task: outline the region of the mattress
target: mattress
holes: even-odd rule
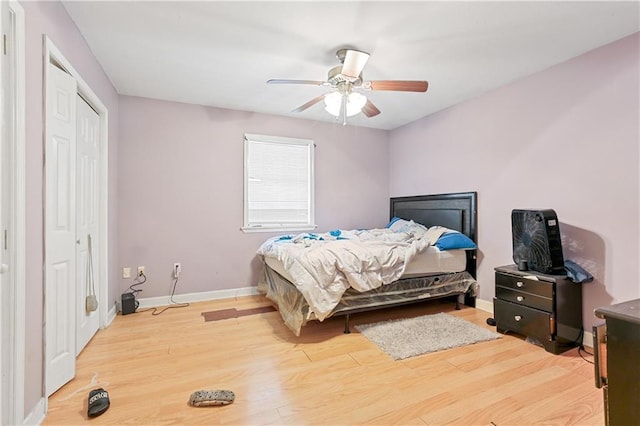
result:
[[[436,246],[431,246],[416,255],[406,267],[402,278],[409,278],[413,277],[434,275],[438,274],[459,272],[464,271],[466,267],[466,250],[452,250],[440,251]],[[264,257],[265,262],[269,267],[289,281],[294,281],[285,269],[283,264],[277,259],[272,257]]]
[[[402,279],[396,282],[385,285],[373,290],[361,293],[353,289],[347,290],[336,307],[328,317],[335,315],[372,309],[396,304],[466,293],[475,296],[477,289],[477,282],[467,271],[446,274]],[[296,336],[300,336],[301,328],[310,320],[316,320],[317,318],[302,294],[298,291],[294,285],[267,265],[264,270],[258,285],[259,291],[263,293],[278,306],[278,310],[285,324]]]

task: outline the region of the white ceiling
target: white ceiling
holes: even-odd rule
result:
[[[639,1],[495,2],[476,1],[464,2],[434,1],[408,2],[353,1],[247,2],[126,1],[122,2],[64,1],[65,6],[119,94],[327,121],[334,119],[318,104],[301,113],[290,112],[311,99],[328,91],[327,87],[304,85],[266,85],[270,78],[325,80],[328,69],[339,64],[334,54],[339,47],[350,47],[369,52],[371,56],[363,72],[364,80],[429,80],[429,90],[425,93],[393,92],[365,92],[382,113],[370,119],[360,114],[349,119],[350,124],[386,129],[392,129],[556,64],[640,30]]]

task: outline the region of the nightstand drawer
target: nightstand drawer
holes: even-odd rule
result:
[[[550,313],[512,303],[495,298],[494,301],[494,316],[499,330],[506,331],[512,331],[522,335],[531,336],[542,338],[547,338],[555,333],[555,328],[553,322],[553,317]]]
[[[496,272],[495,277],[495,281],[496,285],[526,292],[532,294],[544,297],[551,298],[553,297],[553,283],[539,280],[530,279],[523,277]]]
[[[496,286],[496,297],[503,300],[549,312],[553,312],[553,300],[550,298],[540,296],[506,287]]]

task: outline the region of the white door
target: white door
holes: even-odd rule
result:
[[[25,268],[24,235],[25,231],[24,186],[24,66],[23,46],[24,14],[22,8],[13,0],[0,2],[1,30],[2,44],[0,48],[0,185],[1,200],[0,207],[0,319],[0,363],[1,367],[0,406],[0,424],[22,424],[24,416],[24,384],[25,332],[24,328],[25,312],[24,300],[25,284]]]
[[[0,212],[0,233],[1,237],[0,258],[0,370],[1,377],[0,394],[0,424],[6,424],[9,405],[9,367],[10,347],[6,343],[11,341],[10,319],[8,315],[11,310],[10,289],[11,281],[9,265],[12,263],[8,257],[10,253],[4,243],[5,233],[9,228],[9,216],[11,201],[11,197],[8,179],[9,159],[9,152],[10,148],[9,139],[10,121],[8,103],[10,99],[8,92],[9,84],[7,57],[4,52],[0,52],[0,193],[1,197]],[[4,37],[5,32],[10,31],[8,3],[0,0],[0,36]]]
[[[76,83],[75,79],[52,64],[48,64],[47,73],[47,80],[45,164],[45,282],[46,386],[46,396],[50,395],[75,376],[76,305],[76,124]]]
[[[98,311],[87,312],[86,307],[86,298],[91,290],[95,295],[98,291],[99,251],[99,223],[98,219],[99,205],[98,179],[99,165],[99,116],[78,94],[77,98],[77,129],[76,133],[77,167],[77,185],[76,200],[77,204],[76,231],[77,242],[76,249],[77,270],[76,311],[77,315],[76,332],[76,355],[80,353],[99,328]],[[91,249],[87,246],[91,237]],[[91,252],[91,263],[88,259]]]

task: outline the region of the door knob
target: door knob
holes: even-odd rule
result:
[[[8,272],[9,268],[10,267],[6,264],[1,264],[0,267],[0,274],[4,274],[4,273]]]

